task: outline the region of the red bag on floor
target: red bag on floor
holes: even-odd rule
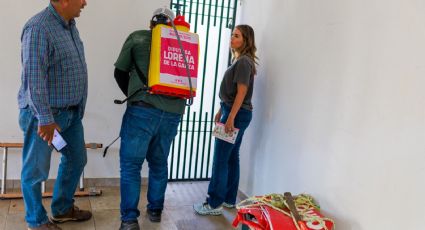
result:
[[[238,211],[232,226],[237,227],[239,223],[243,224],[255,230],[301,230],[292,217],[289,210],[284,203],[280,204],[276,202],[276,198],[283,200],[280,194],[272,194],[261,197],[254,197],[241,202],[238,206]],[[300,195],[298,201],[296,197],[296,207],[304,223],[308,230],[333,230],[334,224],[332,220],[323,217],[320,213],[317,205],[313,204],[312,199],[306,195]]]

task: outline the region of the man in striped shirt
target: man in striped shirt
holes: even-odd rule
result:
[[[20,112],[19,123],[24,135],[23,162],[21,177],[21,181],[26,213],[25,219],[30,229],[62,229],[52,222],[81,221],[90,219],[92,215],[89,211],[80,210],[74,204],[74,193],[87,160],[82,122],[87,96],[87,70],[83,45],[78,32],[74,18],[78,17],[86,4],[86,0],[51,0],[48,7],[30,19],[24,26],[21,38],[22,45],[21,56],[22,66],[21,85],[18,97]],[[51,157],[53,136],[55,130],[60,132],[67,144],[61,151],[62,156],[54,188],[51,206],[52,215],[50,221],[42,204],[41,182],[48,178]]]

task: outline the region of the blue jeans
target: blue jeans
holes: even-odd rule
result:
[[[224,202],[231,204],[235,204],[238,190],[240,173],[239,156],[239,151],[244,133],[249,124],[252,119],[252,111],[241,108],[236,115],[234,122],[234,126],[240,129],[235,144],[232,144],[216,138],[215,141],[215,145],[211,179],[209,184],[207,201],[212,208],[216,208]],[[221,123],[226,123],[228,117],[231,109],[227,104],[221,103],[222,115],[220,119]]]
[[[42,203],[41,182],[47,180],[50,167],[51,155],[53,148],[40,138],[37,133],[38,127],[38,120],[28,108],[20,109],[19,124],[24,134],[24,144],[22,156],[23,164],[21,174],[21,182],[26,214],[25,218],[29,227],[34,228],[39,226],[48,222],[48,217]],[[77,109],[73,110],[59,109],[52,109],[55,121],[61,129],[61,134],[67,143],[66,147],[62,149],[61,154],[62,154],[57,177],[54,186],[53,196],[51,205],[52,215],[58,215],[65,214],[72,207],[74,202],[73,197],[81,175],[87,161],[87,157],[84,140],[84,133],[82,123]]]
[[[120,174],[121,178],[120,182],[121,190],[121,217],[122,221],[136,220],[141,215],[138,209],[141,187],[141,173],[142,165],[145,159],[148,161],[149,173],[147,197],[148,203],[147,208],[162,210],[164,201],[165,192],[168,180],[168,157],[172,141],[176,135],[179,122],[181,118],[181,114],[170,113],[154,108],[148,108],[137,106],[128,106],[124,115],[120,134],[121,138],[120,157]]]

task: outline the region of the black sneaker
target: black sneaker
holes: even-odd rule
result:
[[[161,220],[161,218],[162,210],[158,209],[147,209],[147,213],[150,221],[153,222],[160,222]]]
[[[140,230],[140,228],[137,220],[134,220],[130,221],[123,221],[122,220],[121,225],[119,230]]]

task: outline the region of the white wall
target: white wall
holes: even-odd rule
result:
[[[361,230],[424,229],[425,159],[425,89],[425,2],[421,0],[390,1],[386,0],[273,0],[267,1],[243,0],[240,23],[251,24],[255,30],[261,65],[255,86],[254,119],[245,137],[241,153],[241,190],[251,195],[290,191],[294,193],[306,192],[318,199],[325,213],[336,220],[337,229],[350,230]]]
[[[149,21],[155,8],[169,5],[169,0],[150,1],[146,0],[123,0],[117,1],[87,0],[88,4],[77,20],[77,26],[80,31],[80,35],[84,43],[89,74],[89,93],[87,107],[84,121],[86,142],[95,142],[107,144],[118,135],[122,115],[124,110],[124,106],[113,105],[113,99],[122,98],[122,94],[117,86],[113,77],[113,65],[126,38],[133,30],[148,29]],[[13,1],[0,1],[1,12],[0,17],[0,75],[1,79],[0,92],[1,117],[0,122],[0,142],[22,142],[22,133],[18,125],[18,108],[16,98],[20,83],[20,38],[22,27],[29,18],[46,7],[49,1],[38,1],[17,0]],[[95,151],[89,151],[89,157],[86,172],[86,177],[119,177],[118,151],[119,141],[110,148],[106,158],[101,158],[101,150]],[[8,172],[8,178],[13,179],[19,178],[21,165],[20,151],[10,151],[14,154],[9,155]],[[57,173],[58,154],[54,154],[50,175],[54,177]]]

